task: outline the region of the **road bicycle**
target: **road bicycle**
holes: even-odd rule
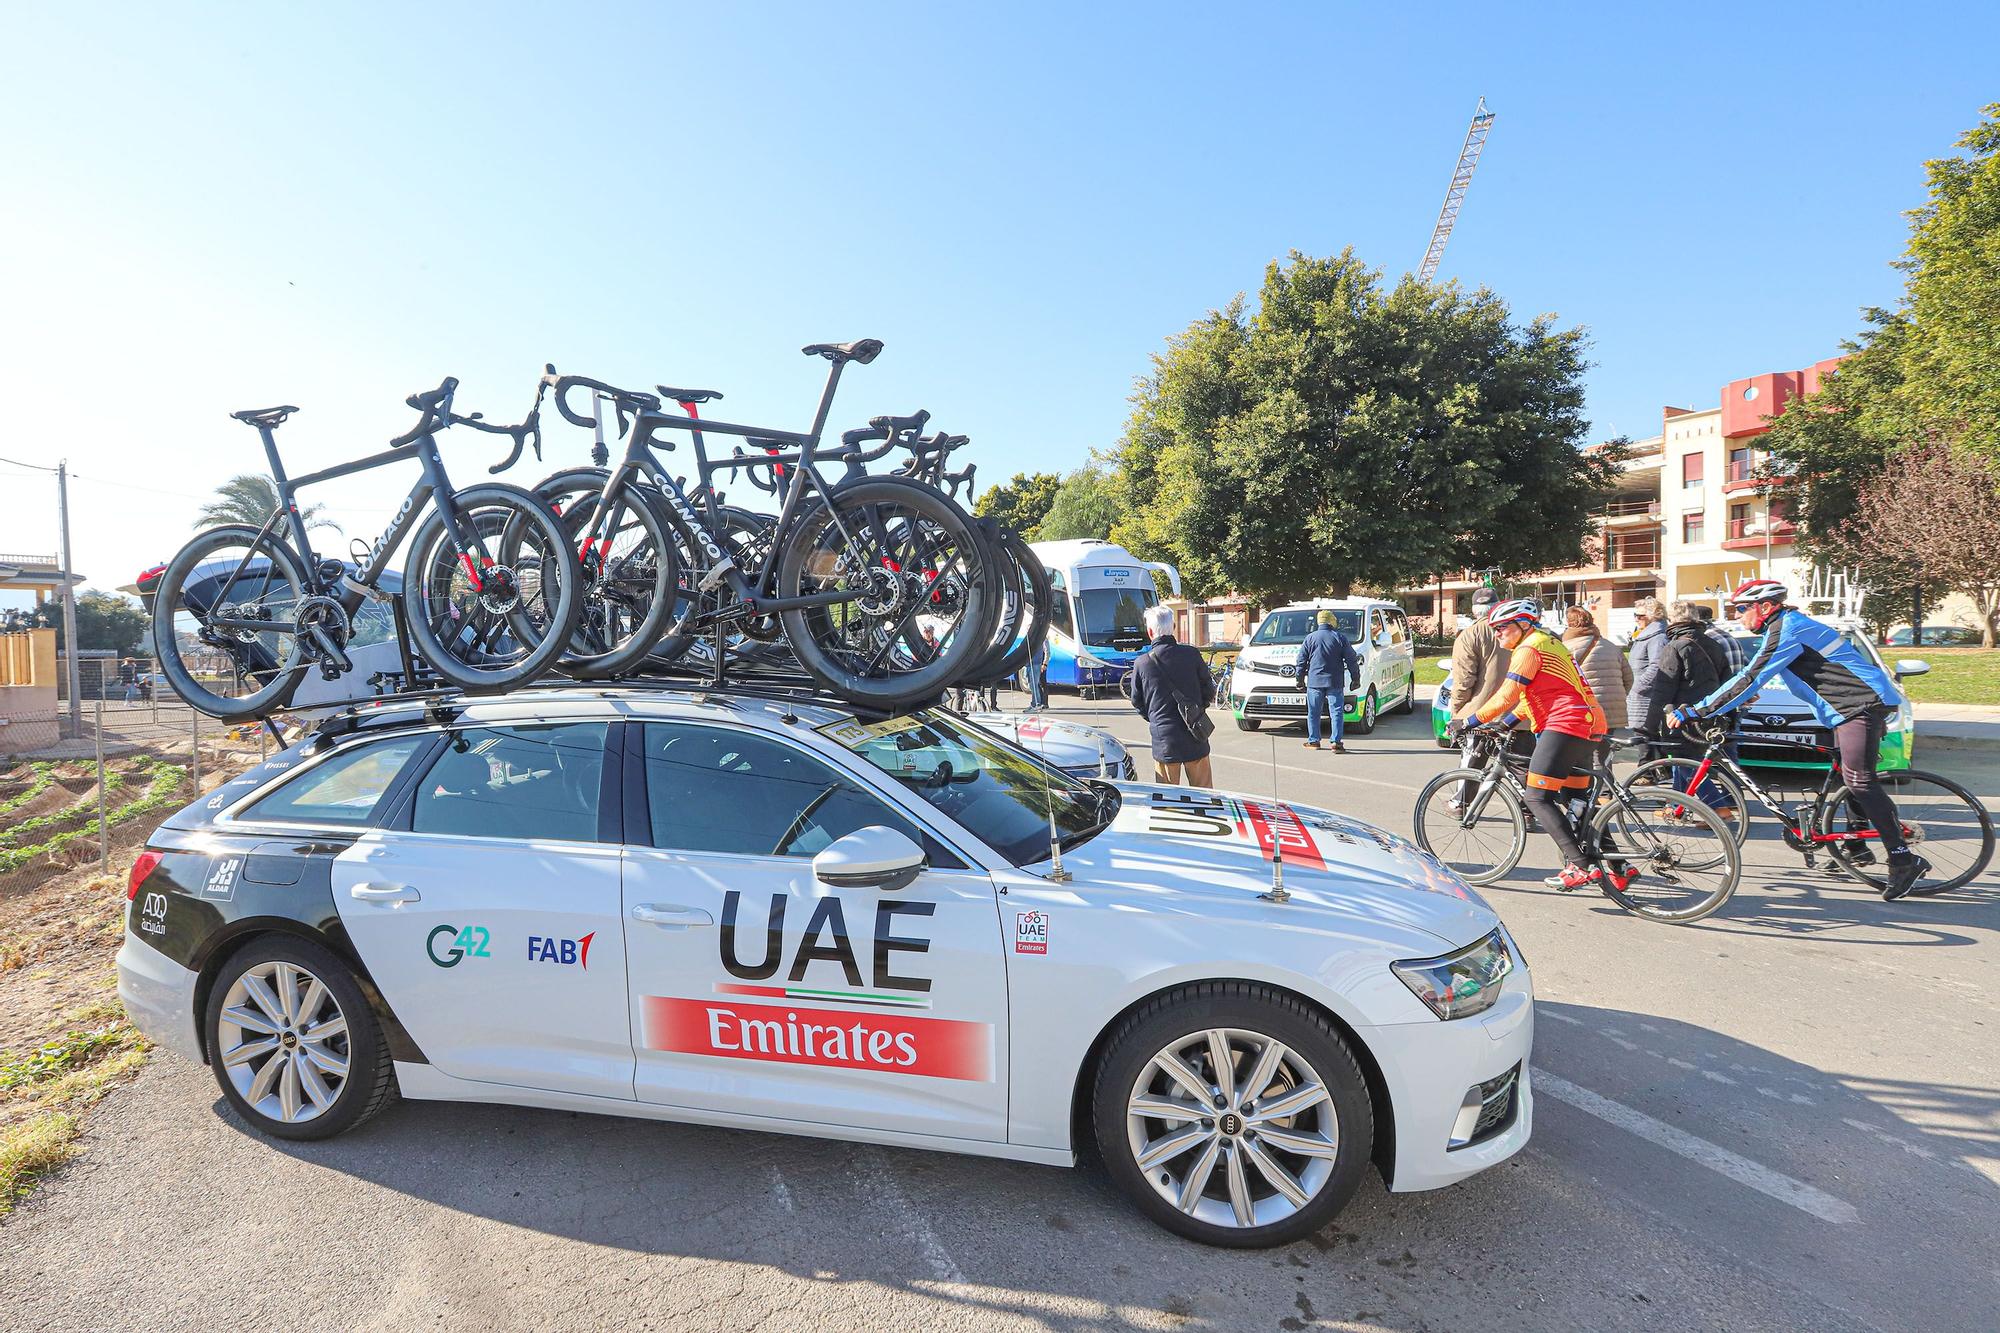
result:
[[[1597,873],[1595,884],[1623,909],[1649,919],[1677,924],[1695,921],[1719,909],[1735,891],[1741,875],[1741,850],[1714,810],[1682,793],[1622,784],[1600,756],[1593,761],[1590,787],[1569,797],[1579,844]],[[1414,823],[1417,843],[1470,883],[1487,885],[1504,877],[1520,863],[1529,833],[1526,786],[1510,755],[1505,733],[1476,727],[1466,734],[1474,746],[1475,763],[1434,777],[1417,798]],[[1624,731],[1612,736],[1619,749],[1643,746],[1644,738]]]
[[[1828,762],[1813,798],[1787,811],[1730,752],[1731,732],[1724,724],[1693,722],[1681,728],[1702,752],[1651,759],[1634,769],[1632,782],[1652,781],[1673,790],[1701,792],[1705,784],[1721,790],[1716,805],[1735,814],[1723,821],[1739,844],[1746,840],[1756,807],[1777,817],[1786,845],[1801,853],[1807,868],[1816,868],[1818,852],[1826,851],[1830,870],[1854,877],[1879,890],[1887,885],[1886,860],[1875,851],[1881,836],[1851,803],[1832,749],[1801,740],[1760,735],[1758,744],[1798,750],[1803,764],[1810,758]],[[1909,847],[1932,865],[1913,887],[1915,896],[1932,896],[1967,884],[1987,867],[1994,853],[1995,833],[1991,816],[1973,795],[1952,780],[1920,769],[1878,771],[1877,778],[1895,804],[1902,834]]]
[[[263,716],[284,705],[311,668],[331,681],[354,668],[350,654],[356,614],[367,600],[393,604],[412,647],[444,683],[470,691],[500,691],[534,680],[556,662],[575,626],[579,610],[580,564],[557,515],[527,490],[494,482],[455,488],[444,471],[435,436],[457,425],[512,438],[512,451],[491,473],[510,468],[531,439],[540,456],[539,393],[527,420],[509,427],[452,411],[458,381],[448,377],[438,388],[406,398],[420,422],[381,452],[295,478],[287,474],[274,433],[298,408],[289,405],[230,414],[258,431],[280,501],[262,528],[230,523],[205,530],[174,555],[156,587],[152,630],[160,669],[178,694],[197,709],[230,722]],[[355,540],[352,565],[317,554],[294,496],[311,485],[414,458],[423,474],[373,545]],[[385,569],[407,536],[412,548],[398,591],[384,590]]]
[[[703,635],[771,638],[781,631],[798,664],[825,686],[861,705],[895,709],[937,696],[984,655],[1000,611],[1000,565],[968,515],[940,491],[905,477],[871,477],[858,469],[918,433],[928,416],[875,418],[867,432],[848,432],[839,451],[849,475],[830,485],[816,467],[822,434],[844,367],[870,363],[883,348],[876,339],[803,348],[831,363],[811,429],[797,432],[704,419],[697,406],[721,396],[713,391],[659,387],[659,394],[630,391],[586,376],[544,374],[562,416],[574,425],[597,428],[602,412],[584,415],[569,404],[570,393],[581,387],[613,406],[622,440],[622,455],[601,473],[598,494],[571,534],[580,551],[606,539],[617,515],[653,510],[684,573],[658,581],[660,604],[628,619],[615,649],[623,665],[645,659],[676,661]],[[779,487],[780,512],[766,523],[733,526],[717,503],[716,476],[765,469]],[[683,431],[691,436],[697,474],[691,488],[666,470],[655,451],[674,447],[663,431]],[[740,437],[762,451],[712,459],[705,446],[709,432]],[[580,483],[574,471],[545,481],[538,490]],[[865,450],[862,434],[883,439],[880,449]],[[682,406],[684,416],[665,411],[668,398]]]

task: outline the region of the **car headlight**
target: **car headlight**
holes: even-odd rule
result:
[[[1391,971],[1443,1021],[1475,1015],[1491,1007],[1500,996],[1502,979],[1514,969],[1514,958],[1503,932],[1497,928],[1475,944],[1440,957],[1392,962]]]
[[[1075,659],[1079,665],[1088,668],[1104,668],[1109,664],[1087,652],[1078,651]]]

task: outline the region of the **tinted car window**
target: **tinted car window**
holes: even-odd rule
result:
[[[599,794],[607,723],[599,722],[542,726],[471,728],[453,733],[450,744],[417,786],[412,820],[413,831],[499,838],[591,841],[597,837]]]
[[[754,733],[677,723],[650,723],[645,726],[645,764],[653,846],[667,849],[766,856],[810,857],[844,835],[874,824],[895,828],[931,851],[933,865],[941,864],[940,850],[912,823],[832,767],[797,748]]]
[[[430,739],[426,736],[414,735],[353,747],[322,762],[248,808],[240,818],[355,826],[368,825],[378,802],[411,756]]]

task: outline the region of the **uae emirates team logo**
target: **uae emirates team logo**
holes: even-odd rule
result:
[[[1049,931],[1049,919],[1046,913],[1039,911],[1016,912],[1014,948],[1015,953],[1027,955],[1046,955],[1048,951]]]
[[[925,1017],[891,1011],[867,1013],[751,1003],[738,1000],[704,1000],[651,996],[645,998],[645,1028],[648,1049],[706,1056],[831,1067],[982,1082],[995,1080],[992,1024]]]

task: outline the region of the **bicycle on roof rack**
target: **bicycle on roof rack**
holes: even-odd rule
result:
[[[649,509],[662,531],[647,539],[660,553],[645,611],[628,618],[580,670],[610,676],[646,662],[677,662],[702,635],[712,636],[716,672],[722,670],[725,634],[769,640],[781,632],[800,668],[847,700],[878,707],[898,707],[935,697],[986,655],[1001,609],[1000,564],[969,515],[937,489],[906,477],[870,477],[860,468],[920,432],[929,415],[874,418],[869,427],[845,433],[838,454],[848,473],[832,484],[820,475],[821,437],[844,366],[870,363],[883,347],[876,339],[803,348],[831,363],[811,428],[797,432],[704,419],[697,409],[720,393],[660,386],[657,394],[630,391],[586,376],[545,374],[560,413],[575,426],[598,427],[602,414],[582,415],[567,400],[580,387],[613,405],[624,448],[608,468],[559,473],[536,488],[542,496],[564,499],[573,543],[583,552],[607,538],[622,514],[642,529]],[[718,502],[717,475],[763,472],[777,485],[781,509],[768,523],[732,522]],[[697,472],[692,488],[666,470],[657,456],[667,430],[690,435]],[[762,451],[713,459],[704,438],[710,433],[741,437]],[[682,406],[684,416],[665,411],[669,398]]]
[[[1887,885],[1886,863],[1874,850],[1881,837],[1849,799],[1837,762],[1827,765],[1813,798],[1788,812],[1728,750],[1735,737],[1725,724],[1694,722],[1681,729],[1702,749],[1698,755],[1675,755],[1649,760],[1634,769],[1633,782],[1652,780],[1677,791],[1716,794],[1707,804],[1735,815],[1723,819],[1739,845],[1747,838],[1755,804],[1778,818],[1786,845],[1799,852],[1808,868],[1815,868],[1819,851],[1827,852],[1829,868],[1880,889]],[[1932,896],[1967,884],[1990,863],[1996,836],[1990,815],[1976,798],[1952,780],[1919,769],[1879,771],[1876,778],[1894,801],[1904,840],[1932,866],[1913,886],[1912,896]],[[1824,760],[1833,754],[1829,747],[1781,737],[1759,737],[1759,745],[1783,746]]]
[[[1645,918],[1676,924],[1694,921],[1719,909],[1734,892],[1741,874],[1740,849],[1722,822],[1708,806],[1683,794],[1621,783],[1602,759],[1594,760],[1591,787],[1575,795],[1583,814],[1574,819],[1578,843],[1599,873],[1595,883],[1621,908]],[[1470,883],[1488,885],[1515,869],[1527,848],[1526,788],[1513,762],[1504,731],[1480,726],[1467,732],[1475,747],[1475,764],[1434,777],[1417,797],[1414,828],[1417,843]],[[1631,749],[1644,743],[1635,733],[1613,733],[1616,746]]]
[[[448,377],[436,389],[411,395],[405,402],[421,414],[417,425],[375,454],[298,477],[287,475],[274,433],[297,408],[286,406],[231,414],[259,431],[280,505],[261,528],[229,523],[202,531],[170,560],[154,593],[153,636],[161,672],[193,708],[231,722],[265,715],[287,703],[311,668],[331,681],[354,668],[349,652],[356,614],[366,600],[393,603],[398,624],[429,668],[448,684],[469,692],[499,691],[530,681],[554,665],[570,640],[580,609],[581,567],[560,520],[541,500],[520,488],[491,482],[455,488],[444,469],[435,437],[458,425],[512,438],[512,451],[491,473],[511,467],[531,439],[540,455],[539,391],[531,414],[517,426],[498,426],[451,410],[458,381]],[[352,574],[343,561],[317,555],[294,496],[306,486],[414,458],[423,473],[372,547],[355,539]],[[400,592],[383,591],[383,570],[407,537],[412,545]]]

